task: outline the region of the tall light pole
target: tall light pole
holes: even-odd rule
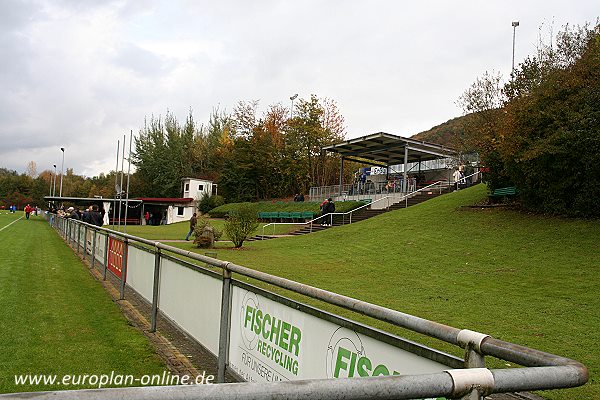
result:
[[[294,118],[293,117],[293,104],[294,100],[298,97],[298,94],[294,94],[294,95],[290,97],[291,102],[290,119]]]
[[[62,156],[61,175],[60,184],[59,197],[62,197],[63,177],[64,165],[64,156],[65,148],[61,146]]]
[[[515,45],[516,29],[519,25],[519,21],[512,21],[513,33],[513,38],[512,57],[512,64],[511,75],[515,74],[514,73],[515,63]]]
[[[56,168],[57,168],[56,164],[53,164],[54,170],[53,183],[53,187],[52,192],[51,194],[53,198],[55,196],[56,178],[57,172]]]

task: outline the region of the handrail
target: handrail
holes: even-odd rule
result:
[[[322,215],[311,220],[303,223],[283,222],[274,222],[266,224],[262,226],[262,234],[261,240],[263,240],[265,235],[265,228],[272,225],[274,230],[276,225],[310,225],[311,230],[312,232],[312,226],[314,222],[329,216],[332,224],[333,220],[333,215],[342,215],[342,218],[349,214],[350,216],[350,222],[351,224],[352,214],[364,208],[369,207],[376,203],[390,198],[394,198],[396,196],[386,196],[369,203],[365,204],[347,212],[341,213],[330,213]],[[445,181],[440,180],[431,184],[404,195],[397,201],[392,204],[396,204],[402,201],[407,199],[417,193],[427,190],[432,187],[444,183]],[[390,204],[385,208],[389,208]],[[441,192],[441,186],[440,189]]]

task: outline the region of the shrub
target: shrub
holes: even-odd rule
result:
[[[227,235],[232,241],[236,249],[242,247],[243,243],[257,228],[259,224],[257,218],[258,208],[254,205],[247,203],[240,205],[237,210],[230,212],[226,221],[225,224],[224,230]]]
[[[213,246],[215,240],[219,240],[223,233],[222,231],[212,226],[207,218],[200,216],[197,221],[196,227],[194,229],[193,236],[195,237],[194,242],[199,248],[208,248]],[[208,231],[210,234],[207,233],[207,226],[211,228]]]
[[[199,236],[195,238],[194,243],[199,248],[208,248],[212,247],[213,243],[213,241],[210,237],[206,236]]]
[[[224,204],[225,202],[223,197],[218,195],[214,195],[212,196],[207,193],[204,193],[201,198],[198,202],[197,208],[201,213],[206,214],[211,210]]]

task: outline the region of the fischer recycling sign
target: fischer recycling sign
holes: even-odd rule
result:
[[[234,286],[232,287],[231,330],[229,356],[230,367],[246,381],[267,382],[307,379],[337,378],[388,375],[407,374],[424,374],[448,370],[448,366],[417,355],[397,347],[280,303],[253,292]]]

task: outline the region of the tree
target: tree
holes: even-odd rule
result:
[[[491,189],[511,183],[518,187],[523,206],[529,210],[573,216],[600,217],[600,211],[593,201],[600,196],[600,185],[597,178],[600,173],[600,57],[600,29],[591,29],[587,26],[573,29],[567,26],[558,35],[556,45],[541,45],[537,57],[529,57],[517,67],[510,81],[501,88],[497,85],[482,84],[477,80],[474,90],[469,90],[460,98],[472,124],[465,124],[465,143],[471,144],[480,154],[482,160],[493,169],[487,179]]]
[[[233,243],[235,248],[239,248],[242,247],[243,243],[259,226],[257,216],[258,210],[256,206],[248,203],[244,203],[235,211],[230,212],[224,226],[224,231]]]
[[[31,178],[36,178],[38,174],[37,173],[37,165],[34,161],[30,161],[27,165],[26,172],[25,172],[27,176],[28,176]]]
[[[145,190],[147,196],[160,197],[179,197],[181,193],[181,179],[192,174],[193,146],[194,142],[195,126],[190,114],[183,129],[172,113],[167,112],[165,119],[151,117],[150,121],[145,123],[138,138],[135,138],[135,150],[132,155],[132,159],[140,179],[146,182]]]

